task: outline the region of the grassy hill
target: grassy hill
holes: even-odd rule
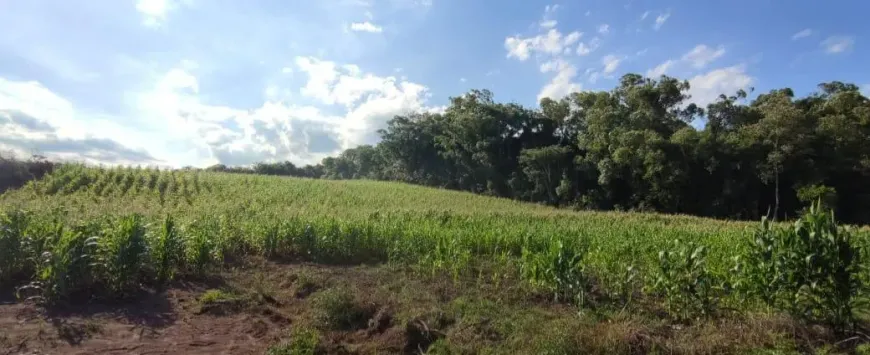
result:
[[[812,331],[753,299],[731,295],[736,257],[745,257],[758,223],[724,221],[685,216],[610,212],[578,212],[464,193],[387,182],[318,180],[191,171],[164,171],[128,168],[104,169],[65,164],[46,177],[0,196],[0,207],[4,213],[0,269],[0,282],[6,290],[23,285],[46,305],[64,304],[79,297],[125,298],[141,287],[163,287],[176,281],[219,274],[236,281],[236,296],[212,292],[211,299],[268,299],[303,286],[267,277],[272,296],[250,298],[251,274],[285,275],[274,263],[291,261],[295,279],[327,274],[358,294],[352,298],[321,281],[322,295],[294,306],[301,324],[317,324],[314,312],[364,314],[362,321],[341,318],[347,327],[322,326],[309,334],[318,346],[386,341],[349,337],[360,323],[376,321],[373,307],[370,314],[353,308],[363,294],[378,295],[374,302],[403,321],[392,323],[409,343],[419,330],[416,321],[439,322],[433,314],[448,314],[453,321],[441,325],[426,346],[441,338],[432,351],[541,353],[542,346],[558,353],[574,353],[565,349],[584,349],[588,352],[742,352],[757,348],[799,351],[838,340],[834,333]],[[713,330],[760,332],[757,336],[718,334]],[[286,348],[302,346],[290,339],[280,343]],[[448,295],[433,300],[419,292]],[[257,259],[256,267],[242,261]],[[524,343],[533,334],[541,339]]]

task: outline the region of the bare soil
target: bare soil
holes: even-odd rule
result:
[[[285,264],[256,260],[223,272],[207,280],[176,282],[165,291],[144,290],[138,295],[122,301],[92,300],[49,309],[13,299],[9,290],[0,295],[0,355],[13,354],[263,354],[275,344],[286,344],[295,330],[312,328],[318,335],[317,354],[418,354],[438,348],[453,353],[503,353],[530,354],[549,353],[634,354],[649,353],[700,354],[745,353],[764,348],[780,354],[809,353],[814,348],[838,340],[823,329],[801,326],[783,316],[731,317],[685,325],[669,323],[652,306],[639,305],[637,309],[598,310],[596,306],[582,310],[554,302],[541,295],[524,291],[519,282],[507,279],[497,282],[476,277],[458,281],[446,276],[431,276],[386,266],[335,266],[301,263]],[[321,325],[325,306],[316,299],[328,293],[353,295],[352,313],[361,315],[339,328]],[[203,294],[216,289],[229,297],[205,303]]]

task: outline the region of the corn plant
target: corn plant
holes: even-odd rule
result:
[[[0,285],[4,285],[21,277],[25,271],[27,255],[25,253],[25,236],[24,236],[28,221],[28,215],[22,211],[11,211],[0,214]]]
[[[831,211],[826,210],[817,202],[790,228],[775,228],[764,219],[755,234],[754,242],[746,255],[746,261],[742,268],[742,285],[748,295],[756,296],[771,306],[788,311],[794,315],[809,320],[829,323],[839,331],[854,326],[856,307],[862,304],[860,297],[864,287],[861,275],[863,254],[851,229],[838,226]]]
[[[692,242],[686,242],[678,239],[673,241],[670,248],[659,252],[658,272],[655,276],[652,286],[653,291],[663,296],[669,313],[682,321],[694,318],[698,315],[707,316],[712,315],[721,299],[721,283],[709,270],[707,266],[707,248]]]
[[[28,285],[19,289],[19,297],[30,294],[38,300],[48,304],[52,304],[63,300],[71,295],[88,289],[93,286],[95,281],[93,263],[98,244],[99,225],[91,223],[78,225],[63,231],[61,236],[49,251],[43,252],[36,265],[36,271],[35,280]]]
[[[538,251],[530,249],[523,249],[520,268],[522,277],[534,287],[542,288],[553,294],[555,300],[574,301],[582,305],[585,299],[588,281],[584,271],[583,261],[588,249],[586,245],[582,244],[574,246],[565,245],[560,239],[551,242],[547,249]]]
[[[173,279],[180,266],[184,259],[184,242],[180,232],[174,220],[171,216],[167,215],[164,219],[160,229],[155,238],[151,248],[152,258],[154,263],[156,280],[157,285],[161,286]]]
[[[119,219],[111,225],[106,226],[98,240],[98,249],[96,256],[95,264],[99,266],[102,271],[103,280],[113,295],[123,296],[134,290],[138,284],[146,258],[147,244],[143,222],[140,215],[131,215]]]
[[[189,270],[195,274],[201,276],[223,258],[216,240],[214,237],[219,229],[211,218],[196,221],[189,226],[187,230],[185,242],[185,263]]]

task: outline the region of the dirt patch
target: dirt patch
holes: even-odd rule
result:
[[[208,279],[173,283],[165,292],[149,291],[122,303],[88,302],[49,311],[33,305],[13,302],[0,303],[0,355],[11,354],[263,354],[269,349],[309,349],[300,353],[335,354],[508,353],[650,353],[745,353],[758,348],[796,349],[809,353],[819,341],[833,343],[831,334],[798,325],[787,318],[769,317],[713,321],[677,327],[651,312],[619,311],[615,314],[602,310],[584,318],[574,307],[536,299],[534,294],[524,293],[521,283],[505,281],[497,285],[472,277],[457,281],[447,276],[440,278],[385,266],[332,266],[303,263],[286,264],[258,261]]]

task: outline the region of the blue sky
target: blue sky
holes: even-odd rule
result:
[[[394,115],[414,111],[441,111],[449,98],[475,88],[493,90],[496,99],[534,106],[542,96],[559,98],[572,91],[611,89],[622,74],[633,72],[655,76],[666,74],[691,81],[693,101],[704,105],[720,94],[754,86],[756,93],[789,86],[799,94],[810,93],[820,81],[841,80],[870,88],[870,52],[866,38],[870,25],[863,17],[870,9],[867,1],[701,1],[577,0],[551,1],[367,0],[288,1],[284,0],[118,0],[62,1],[0,1],[0,21],[6,29],[0,33],[0,150],[21,155],[37,153],[57,158],[109,164],[149,164],[165,166],[206,166],[217,163],[237,165],[270,160],[315,163],[348,147],[377,142],[377,131]]]

